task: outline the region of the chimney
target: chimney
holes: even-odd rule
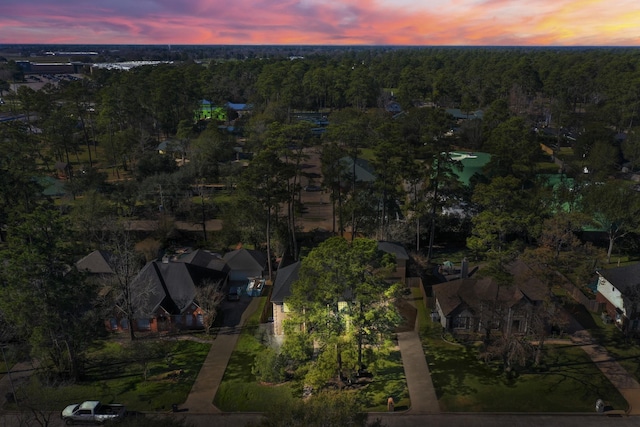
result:
[[[464,258],[463,259],[461,265],[461,278],[467,278],[468,276],[468,261],[466,257]]]

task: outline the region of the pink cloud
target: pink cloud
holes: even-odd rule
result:
[[[635,0],[606,1],[602,0],[532,0],[525,5],[520,0],[434,0],[426,4],[421,0],[193,0],[187,2],[179,0],[111,0],[107,2],[89,3],[84,0],[31,0],[28,4],[21,0],[4,0],[0,6],[0,43],[70,43],[275,44],[388,44],[411,45],[577,45],[640,44],[637,31],[640,26],[640,4]]]

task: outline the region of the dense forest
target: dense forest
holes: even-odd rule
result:
[[[374,48],[231,47],[215,49],[177,47],[165,49],[104,50],[97,57],[83,58],[83,77],[48,82],[38,91],[20,83],[30,80],[10,56],[0,58],[0,113],[11,118],[0,122],[0,224],[2,271],[0,275],[0,321],[5,339],[28,342],[34,354],[59,371],[78,375],[75,363],[100,328],[104,304],[95,285],[72,268],[75,261],[95,248],[113,248],[124,219],[160,220],[161,227],[151,234],[161,249],[180,240],[170,222],[177,219],[203,223],[203,232],[189,239],[196,245],[222,251],[240,241],[266,251],[270,259],[287,253],[297,259],[314,239],[300,232],[297,221],[303,207],[300,200],[304,162],[311,150],[321,155],[323,191],[329,194],[334,219],[332,232],[402,242],[406,247],[431,259],[435,245],[453,244],[468,248],[477,259],[502,259],[526,252],[534,262],[572,271],[577,282],[587,281],[594,264],[637,249],[640,204],[634,174],[640,160],[640,51],[635,49],[457,48]],[[456,176],[461,166],[450,154],[454,151],[490,153],[491,161],[464,186]],[[145,59],[171,62],[124,71],[91,68],[93,61]],[[354,165],[365,159],[376,173],[373,182],[358,181]],[[64,182],[65,197],[53,197],[44,191],[53,175]],[[202,99],[224,110],[224,114],[203,120]],[[208,218],[222,219],[222,231],[206,231],[204,224]],[[558,175],[560,183],[554,186],[549,181],[548,175]],[[224,190],[214,195],[209,189],[215,184]],[[245,104],[246,111],[230,108],[232,104]],[[163,141],[172,150],[157,150]],[[354,169],[344,168],[346,158]]]

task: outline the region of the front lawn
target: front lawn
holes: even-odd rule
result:
[[[301,391],[294,393],[296,385],[288,383],[272,386],[259,384],[252,372],[255,356],[266,348],[260,340],[259,324],[260,316],[266,302],[266,297],[261,297],[262,300],[259,307],[246,321],[227,366],[224,376],[213,402],[216,407],[225,412],[249,411],[256,412],[264,412],[279,404],[285,405],[294,398],[294,394],[300,395]]]
[[[22,401],[22,406],[37,407],[41,409],[59,410],[66,405],[87,400],[99,400],[105,403],[123,403],[130,411],[168,411],[174,403],[179,404],[185,401],[202,364],[208,353],[210,345],[186,340],[177,341],[139,341],[132,344],[128,342],[121,343],[110,341],[100,342],[90,354],[86,366],[85,375],[82,380],[73,384],[51,380],[45,381],[33,376],[29,384],[20,389],[17,394]]]
[[[571,345],[561,346],[545,346],[544,367],[537,369],[523,369],[517,374],[510,376],[505,375],[499,366],[482,362],[478,357],[478,348],[474,346],[466,346],[448,343],[441,338],[441,326],[420,315],[422,342],[442,411],[450,412],[593,412],[595,401],[600,398],[610,403],[614,409],[627,409],[626,401],[579,347]]]
[[[228,364],[222,381],[213,402],[216,407],[226,412],[239,412],[243,411],[260,412],[267,412],[274,407],[287,404],[301,398],[303,385],[301,380],[293,380],[281,384],[271,385],[258,383],[252,369],[256,355],[260,352],[265,350],[266,346],[263,342],[264,333],[259,330],[259,316],[262,310],[263,301],[259,309],[248,319],[238,340]],[[394,396],[396,404],[396,410],[409,409],[409,397],[400,352],[392,347],[379,361],[374,372],[374,380],[366,386],[354,392],[358,394],[358,400],[363,403],[366,411],[386,411],[387,396]]]

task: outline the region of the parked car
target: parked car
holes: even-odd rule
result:
[[[108,422],[121,420],[125,416],[126,410],[124,405],[120,404],[103,404],[99,401],[86,401],[79,404],[73,404],[69,405],[62,411],[61,416],[67,425],[80,424],[103,424]]]

